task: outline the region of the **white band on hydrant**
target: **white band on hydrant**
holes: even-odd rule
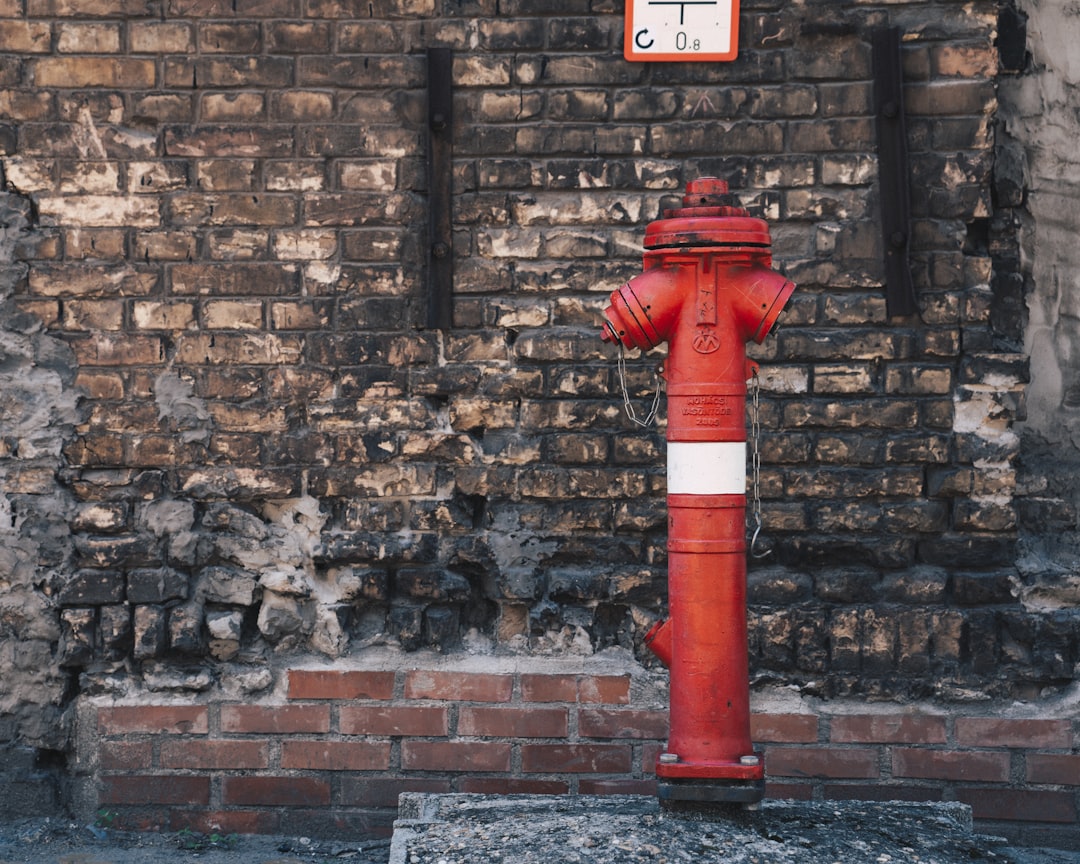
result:
[[[722,494],[746,494],[746,442],[667,442],[667,494],[715,495]]]

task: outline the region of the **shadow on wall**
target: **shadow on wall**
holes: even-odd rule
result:
[[[65,713],[69,681],[52,652],[61,634],[54,598],[70,564],[73,546],[69,525],[75,509],[71,497],[57,478],[64,444],[73,436],[78,415],[74,357],[66,344],[45,334],[41,318],[15,308],[9,299],[26,274],[26,265],[19,263],[26,245],[35,243],[30,201],[12,194],[0,193],[0,419],[0,608],[0,782],[0,795],[6,816],[47,814],[57,807],[57,790],[52,776],[49,755],[66,750],[71,718]]]

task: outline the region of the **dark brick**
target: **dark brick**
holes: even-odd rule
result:
[[[959,572],[951,575],[951,592],[956,604],[968,606],[985,606],[1013,602],[1012,585],[1010,574],[1006,572],[974,573]]]
[[[948,581],[948,573],[943,569],[922,567],[898,573],[886,574],[879,588],[879,596],[884,600],[915,605],[936,605],[941,603],[945,598]]]
[[[401,220],[407,222],[419,213],[415,203],[410,197],[399,195],[376,195],[367,193],[354,192],[350,193],[322,194],[308,196],[305,201],[304,210],[305,225],[312,226],[327,225],[338,227],[394,226]]]
[[[826,622],[824,611],[820,608],[811,607],[798,610],[792,615],[793,635],[795,642],[795,665],[800,671],[819,673],[827,670],[829,662],[829,644],[830,634]]]
[[[456,606],[431,606],[423,610],[423,642],[436,650],[444,653],[459,647],[461,640],[461,612]]]
[[[168,611],[167,622],[168,641],[170,649],[185,654],[200,654],[203,647],[203,622],[204,618],[202,605],[195,603],[192,603],[174,607]]]
[[[132,604],[162,603],[168,600],[186,599],[188,591],[188,576],[171,568],[164,567],[151,569],[136,569],[128,572],[126,599]]]
[[[79,570],[61,587],[58,599],[61,605],[76,606],[112,604],[124,600],[124,579],[121,572],[104,570]]]
[[[134,641],[133,656],[137,659],[152,659],[162,655],[166,646],[166,616],[165,611],[161,606],[145,605],[136,606],[133,615],[133,637]]]
[[[842,427],[867,426],[873,428],[911,427],[917,423],[919,406],[914,401],[902,400],[867,399],[830,402],[820,401],[793,403],[784,408],[784,425]]]
[[[956,535],[944,535],[937,538],[929,538],[919,542],[919,558],[924,563],[946,567],[954,565],[956,561],[963,561],[967,567],[992,568],[1004,561],[1012,561],[1015,553],[1016,541],[1013,537],[994,535],[960,536]]]
[[[121,660],[127,657],[132,647],[132,632],[131,609],[128,605],[101,606],[99,617],[99,625],[98,629],[102,652],[105,658],[114,661]]]
[[[60,665],[66,668],[84,666],[91,662],[94,656],[96,621],[96,611],[92,608],[65,609],[60,614],[61,634],[57,652]]]

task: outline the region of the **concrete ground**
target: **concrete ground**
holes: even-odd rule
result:
[[[0,821],[0,864],[222,864],[327,864],[340,861],[355,864],[389,864],[391,840],[325,841],[313,838],[254,835],[211,837],[182,833],[133,833],[113,831],[54,817]],[[643,830],[643,813],[614,813],[588,816],[583,824],[576,816],[561,820],[568,832],[565,838],[550,830],[537,830],[519,817],[513,831],[501,831],[493,847],[476,847],[477,858],[463,857],[460,837],[447,842],[437,841],[432,849],[410,848],[402,864],[451,864],[456,861],[478,860],[490,864],[518,864],[531,858],[551,864],[562,861],[557,847],[573,846],[580,854],[579,860],[593,864],[608,862],[669,861],[717,862],[735,860],[723,853],[715,832],[709,832],[712,839],[696,846],[690,856],[680,854],[674,831],[664,830],[655,844]],[[1019,848],[994,842],[966,846],[966,862],[981,861],[985,864],[1080,864],[1080,852],[1045,848]],[[783,860],[814,861],[802,838],[803,850],[796,858],[765,856],[758,864],[771,864]],[[767,832],[753,842],[776,843],[780,834]],[[402,850],[407,849],[401,830],[395,834],[395,845]],[[877,854],[865,859],[870,864],[884,860]],[[892,859],[892,864],[912,859],[910,855]],[[949,858],[921,858],[946,864]]]
[[[323,841],[316,838],[257,835],[208,836],[191,833],[145,833],[121,832],[54,818],[37,818],[0,822],[0,864],[188,864],[291,864],[335,862],[341,861],[353,864],[387,864],[390,840]]]
[[[1077,864],[1080,852],[1010,848],[1003,840],[973,833],[970,807],[957,803],[764,801],[754,812],[732,805],[678,804],[678,812],[662,808],[656,799],[643,796],[526,796],[432,795],[408,793],[401,795],[388,864],[642,864],[678,864],[694,862],[733,864],[950,864]]]

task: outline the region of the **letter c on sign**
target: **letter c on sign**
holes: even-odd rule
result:
[[[648,30],[647,28],[643,28],[635,34],[634,40],[637,47],[641,49],[648,49],[654,44],[654,40],[650,38],[645,43],[644,39],[647,38]]]

